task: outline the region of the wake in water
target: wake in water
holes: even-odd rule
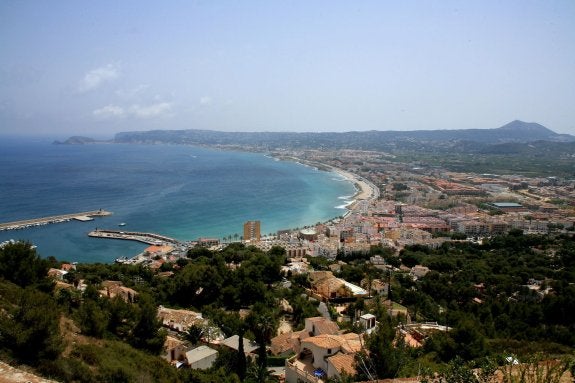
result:
[[[341,196],[337,198],[340,199],[344,200],[344,204],[335,206],[336,209],[345,210],[352,204],[355,202],[355,199],[349,199],[353,197],[354,196]]]

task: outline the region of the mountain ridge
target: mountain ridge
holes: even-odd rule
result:
[[[485,129],[426,130],[404,131],[382,130],[334,132],[230,132],[200,129],[133,131],[119,132],[111,141],[98,141],[83,137],[71,137],[63,144],[81,144],[99,142],[126,143],[160,143],[217,146],[240,146],[262,148],[330,148],[335,149],[348,148],[377,150],[395,147],[415,147],[419,146],[434,147],[455,147],[467,143],[464,147],[474,146],[478,148],[491,145],[509,143],[523,144],[540,141],[562,143],[575,141],[575,137],[567,134],[559,134],[537,123],[515,120],[498,128]]]

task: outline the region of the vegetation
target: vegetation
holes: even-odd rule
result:
[[[171,278],[162,278],[139,266],[119,265],[82,265],[66,276],[68,282],[86,281],[88,285],[83,294],[73,289],[56,288],[45,276],[48,267],[56,261],[41,259],[29,244],[18,243],[0,248],[0,353],[4,359],[34,367],[45,375],[69,382],[126,381],[210,382],[269,381],[266,367],[272,362],[264,351],[253,362],[240,357],[244,353],[222,352],[215,366],[207,371],[176,370],[158,357],[166,335],[155,315],[157,304],[198,310],[228,336],[235,334],[254,340],[264,349],[276,331],[281,314],[276,303],[285,298],[293,308],[294,328],[302,328],[304,318],[317,315],[317,305],[303,294],[307,281],[303,276],[290,276],[292,288],[282,288],[280,268],[285,262],[285,252],[279,247],[266,252],[234,242],[221,252],[191,251],[188,259],[179,261]],[[339,254],[338,259],[346,261],[337,275],[356,284],[377,279],[391,282],[390,298],[406,307],[411,320],[436,322],[451,327],[452,331],[432,333],[422,349],[409,349],[397,335],[397,326],[405,320],[404,316],[390,317],[380,298],[360,300],[350,305],[347,313],[371,312],[379,319],[378,329],[365,339],[366,351],[356,356],[357,379],[385,378],[416,375],[420,369],[430,369],[440,373],[445,381],[471,381],[466,370],[484,365],[487,358],[502,366],[502,355],[514,355],[521,360],[532,360],[535,349],[552,356],[573,355],[575,343],[575,237],[563,234],[533,236],[514,231],[507,235],[495,237],[480,244],[457,241],[448,242],[436,249],[420,246],[408,246],[398,255],[388,248],[374,245],[368,253]],[[365,263],[372,255],[380,255],[391,264],[412,266],[420,263],[431,271],[416,281],[404,272],[388,273]],[[117,280],[139,292],[134,302],[100,297],[99,289],[103,280]],[[196,344],[206,329],[194,325],[185,336]],[[318,269],[327,269],[329,262],[314,258],[311,263]],[[251,308],[248,317],[240,318],[238,309]],[[73,331],[62,323],[72,323]],[[71,344],[71,338],[82,341]]]

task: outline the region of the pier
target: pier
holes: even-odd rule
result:
[[[72,220],[85,221],[89,221],[93,220],[93,217],[97,217],[108,216],[112,214],[111,212],[100,209],[100,210],[61,215],[25,220],[4,223],[0,223],[0,231],[21,229],[55,223],[66,222]]]
[[[162,245],[166,244],[175,245],[181,245],[180,241],[173,238],[168,237],[153,233],[131,232],[115,230],[96,229],[87,234],[91,237],[126,240],[130,240],[144,243],[152,245]]]

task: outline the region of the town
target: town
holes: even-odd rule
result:
[[[323,222],[267,234],[260,232],[264,223],[257,220],[245,222],[242,233],[218,238],[201,238],[184,244],[161,235],[100,229],[91,236],[143,241],[151,244],[142,254],[114,265],[78,265],[52,260],[47,273],[52,281],[54,298],[68,315],[61,317],[59,327],[63,339],[75,339],[63,347],[93,369],[103,362],[90,353],[96,352],[91,339],[117,339],[163,358],[170,369],[152,379],[206,379],[212,381],[284,381],[288,382],[377,381],[402,377],[405,381],[420,382],[442,370],[447,379],[459,367],[477,368],[490,359],[492,370],[510,377],[535,357],[524,348],[547,349],[553,355],[572,354],[573,331],[573,248],[575,181],[554,177],[532,178],[516,175],[455,173],[442,168],[392,162],[385,153],[353,150],[331,152],[308,150],[272,153],[278,158],[297,161],[338,173],[355,184],[357,192],[345,215]],[[554,357],[553,364],[562,368],[544,370],[544,374],[569,375],[570,362]],[[57,373],[71,381],[83,369]],[[25,244],[5,243],[2,250],[15,246],[26,253]],[[106,379],[93,372],[95,379]],[[127,381],[135,377],[126,372]]]

